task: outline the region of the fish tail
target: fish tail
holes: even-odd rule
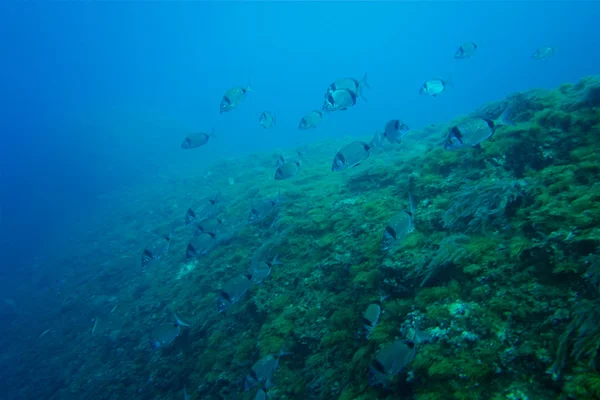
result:
[[[370,141],[369,146],[370,148],[381,147],[381,137],[380,133],[376,131],[373,136],[372,140]]]
[[[513,126],[517,125],[509,118],[509,114],[510,115],[512,110],[510,106],[508,106],[501,115],[495,123],[499,126]]]
[[[250,80],[249,78],[248,81],[248,82],[244,89],[247,92],[255,92],[255,90],[251,87]]]
[[[282,265],[283,263],[278,259],[279,257],[279,253],[277,253],[271,262],[272,265]]]
[[[215,135],[215,131],[214,127],[213,127],[210,132],[209,137],[213,139],[219,139],[219,137],[216,133]]]
[[[371,87],[368,82],[367,79],[367,75],[369,75],[365,72],[363,76],[363,77],[359,83],[360,86],[363,86],[368,88],[371,89]]]

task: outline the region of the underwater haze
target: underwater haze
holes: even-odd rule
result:
[[[179,399],[189,394],[191,399],[301,399],[600,398],[598,311],[600,257],[597,96],[600,59],[600,4],[591,1],[367,2],[216,1],[212,2],[93,2],[9,3],[0,5],[2,154],[0,158],[0,327],[0,397],[7,399]],[[314,129],[298,129],[299,121],[312,110],[320,110],[332,93],[353,97],[354,103],[325,113]],[[476,148],[453,152],[443,148],[454,128]],[[385,122],[397,119],[410,127],[405,140],[391,141]],[[361,88],[327,91],[332,82],[352,76]],[[181,148],[185,138],[201,131],[208,142],[195,148]],[[381,236],[392,226],[395,251],[381,249]],[[456,60],[455,51],[467,43],[476,43],[473,56]],[[343,153],[346,144],[363,140],[363,155]],[[404,211],[406,238],[400,238],[394,216]],[[256,372],[255,362],[269,356],[274,370]],[[259,121],[264,110],[274,115],[275,124],[267,130]],[[527,304],[534,314],[509,315],[515,304]],[[444,87],[436,96],[419,93],[427,83]],[[343,171],[331,171],[335,153],[344,155]],[[365,319],[374,331],[368,339],[361,333]],[[363,311],[377,301],[377,319]],[[406,365],[386,365],[387,359],[406,359]],[[244,391],[247,374],[258,383]],[[429,271],[434,264],[444,265],[442,273]],[[472,213],[463,203],[482,204]],[[488,124],[475,133],[475,120]],[[535,56],[540,49],[552,49],[549,55]],[[237,103],[232,89],[244,90]],[[573,339],[591,335],[588,344]],[[217,228],[201,225],[217,219]],[[234,109],[222,113],[224,101]]]

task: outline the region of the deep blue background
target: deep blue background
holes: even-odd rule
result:
[[[279,2],[257,3],[101,3],[3,4],[0,8],[0,62],[1,182],[0,267],[4,284],[26,276],[32,262],[43,260],[57,239],[72,233],[69,227],[75,220],[82,226],[106,193],[118,194],[127,185],[143,184],[156,175],[193,176],[200,167],[216,159],[343,135],[369,136],[388,119],[398,117],[413,127],[448,120],[485,102],[534,87],[553,87],[599,71],[600,6],[592,2],[528,2],[304,3]],[[344,113],[329,114],[318,129],[302,133],[296,129],[299,118],[306,112],[321,105],[323,92],[330,82],[345,75],[360,78],[367,71],[373,89],[364,93],[369,100]],[[250,82],[255,90],[236,111],[220,116],[217,109],[224,90]],[[187,132],[214,128],[219,135],[211,150],[183,151],[178,147]],[[453,79],[455,87],[435,99],[417,95],[420,84],[435,77]],[[452,58],[458,44],[475,40],[480,46],[474,59],[458,61]],[[257,113],[267,108],[277,116],[278,126],[267,132],[257,124]],[[529,57],[538,46],[556,46],[555,58],[539,63]]]

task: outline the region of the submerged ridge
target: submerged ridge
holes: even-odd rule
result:
[[[252,399],[256,391],[244,391],[244,378],[258,359],[285,351],[275,370],[268,398],[310,399],[455,398],[555,398],[561,394],[586,399],[600,398],[597,354],[600,344],[598,274],[600,239],[600,187],[598,182],[600,145],[600,77],[592,77],[548,91],[530,90],[481,107],[472,116],[494,119],[509,105],[515,126],[503,127],[477,149],[449,153],[440,143],[461,119],[412,133],[398,145],[383,144],[355,168],[331,173],[331,159],[348,140],[313,143],[305,151],[296,177],[283,181],[273,180],[273,170],[278,154],[261,154],[217,163],[194,180],[167,179],[153,187],[137,186],[97,211],[107,224],[82,234],[72,247],[79,249],[61,261],[66,272],[60,296],[37,294],[36,301],[45,312],[28,322],[31,329],[21,337],[38,350],[28,352],[16,346],[6,346],[2,364],[13,371],[6,388],[25,377],[33,382],[17,398],[69,399],[74,398],[147,399],[181,399],[185,383],[191,399]],[[218,193],[220,207],[226,238],[211,233],[210,252],[186,261],[184,252],[194,231],[184,226],[188,205]],[[369,386],[369,366],[374,362],[379,373],[391,370],[377,351],[397,338],[417,341],[414,357],[383,385]],[[382,234],[392,216],[409,209],[408,180],[412,178],[415,228],[389,252],[381,251]],[[258,271],[266,275],[223,312],[217,313],[217,297],[225,286],[231,301],[230,279]],[[139,265],[140,249],[168,231],[174,232],[166,253],[143,269]],[[381,296],[383,312],[368,340],[361,336],[364,309]],[[27,317],[7,303],[9,319],[4,340],[17,335]],[[248,210],[267,198],[273,205],[263,223],[248,224]],[[173,323],[164,327],[173,343],[151,352],[152,331],[156,326]],[[188,315],[191,327],[175,325],[173,310]],[[415,340],[418,328],[431,339]],[[369,141],[373,133],[364,131],[363,140]],[[85,269],[76,267],[80,264],[95,264]]]

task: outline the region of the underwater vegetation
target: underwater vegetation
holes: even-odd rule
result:
[[[386,143],[355,168],[331,173],[331,160],[345,141],[331,141],[310,145],[303,154],[307,160],[293,177],[278,182],[272,177],[277,154],[256,154],[243,159],[220,161],[196,179],[166,180],[157,187],[136,187],[99,212],[111,222],[80,237],[78,247],[89,250],[60,261],[66,265],[97,262],[97,268],[68,272],[55,308],[39,324],[45,328],[27,337],[52,358],[35,351],[19,352],[13,375],[35,383],[15,391],[20,398],[181,399],[185,384],[190,399],[253,399],[257,389],[244,391],[244,380],[258,360],[278,358],[268,393],[269,399],[600,399],[600,110],[600,77],[592,77],[551,90],[530,90],[481,107],[471,115],[495,119],[509,106],[515,126],[503,126],[479,147],[451,153],[438,144],[447,134],[446,126],[421,132],[418,146],[409,135],[399,144]],[[189,206],[218,192],[223,196],[220,215],[229,238],[198,257],[185,259],[185,249],[194,232],[182,224]],[[416,344],[414,356],[382,385],[369,385],[369,374],[375,356],[398,338]],[[264,277],[224,312],[217,313],[217,297],[227,282],[258,264],[270,267]],[[408,177],[414,201],[413,230],[386,252],[381,250],[382,235],[389,220],[403,210],[409,210]],[[141,248],[173,230],[168,251],[141,270],[139,263]],[[154,327],[177,323],[172,313],[178,312],[177,338],[155,350],[151,346]],[[276,199],[263,222],[247,224],[249,209],[263,200]],[[367,340],[363,332],[363,312],[378,300],[382,311]],[[16,360],[17,349],[7,348],[6,360]],[[447,128],[461,121],[463,117],[448,122]],[[370,140],[373,132],[364,132],[364,140]],[[182,223],[172,230],[173,219]]]

